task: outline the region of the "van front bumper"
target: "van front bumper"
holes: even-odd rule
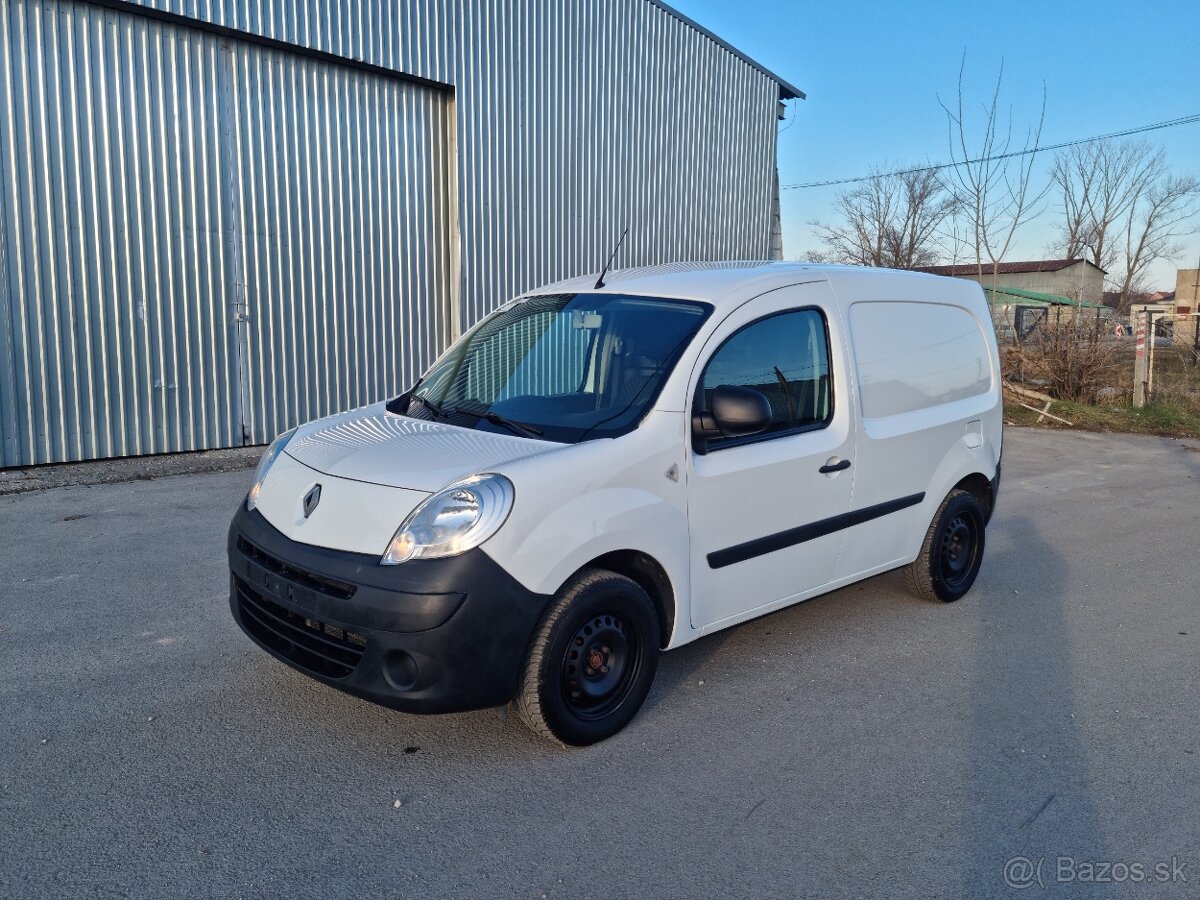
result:
[[[551,597],[528,591],[480,548],[446,559],[413,561],[397,566],[380,566],[378,557],[316,547],[292,541],[270,525],[262,515],[242,506],[232,521],[228,539],[232,613],[242,630],[269,654],[309,676],[354,695],[410,713],[444,713],[503,705],[515,695],[529,640]]]

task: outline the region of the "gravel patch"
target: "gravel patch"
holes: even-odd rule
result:
[[[264,450],[261,445],[239,448],[133,457],[6,469],[0,470],[0,495],[16,494],[64,487],[119,483],[184,475],[235,471],[250,468],[256,465]]]

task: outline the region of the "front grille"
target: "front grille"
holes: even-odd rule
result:
[[[350,599],[357,589],[353,585],[300,569],[270,554],[240,536],[236,544],[240,552],[263,568],[287,580],[322,594],[340,599]]]
[[[366,636],[291,612],[253,589],[240,578],[235,578],[237,600],[241,620],[248,631],[266,646],[298,667],[329,678],[342,678],[350,675],[361,660],[366,647]]]

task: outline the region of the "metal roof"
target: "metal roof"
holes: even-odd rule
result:
[[[1077,258],[1062,259],[1009,262],[1000,263],[994,272],[998,275],[1049,272],[1054,272],[1083,262],[1103,273],[1108,273],[1088,260]],[[977,263],[921,267],[919,271],[942,276],[978,276],[980,267]],[[993,264],[983,262],[982,269],[985,276],[993,273]]]
[[[661,0],[648,0],[653,4],[693,28],[713,41],[727,51],[738,57],[754,68],[777,82],[780,87],[780,95],[782,99],[806,99],[806,94],[799,89],[706,28]]]
[[[1022,289],[1012,288],[996,288],[984,287],[985,293],[992,295],[994,300],[1000,294],[1014,299],[1030,301],[1035,304],[1052,305],[1066,305],[1087,308],[1104,308],[1106,304],[1075,300],[1067,297]]]

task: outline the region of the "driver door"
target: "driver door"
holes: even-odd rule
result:
[[[819,282],[775,290],[745,304],[726,319],[709,340],[692,376],[693,412],[707,411],[707,397],[718,384],[735,384],[765,393],[773,411],[767,431],[747,437],[693,442],[688,473],[692,590],[691,618],[693,627],[712,630],[781,606],[832,581],[846,535],[837,519],[850,511],[855,444],[838,307],[827,283]]]

